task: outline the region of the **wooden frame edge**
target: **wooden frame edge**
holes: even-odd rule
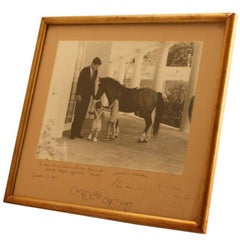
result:
[[[220,138],[224,107],[228,81],[229,67],[231,60],[233,45],[235,29],[235,25],[237,18],[236,14],[232,13],[227,17],[226,22],[226,27],[224,39],[223,49],[225,50],[222,55],[221,62],[221,67],[222,71],[219,74],[220,81],[217,99],[214,101],[220,104],[218,106],[215,110],[215,119],[218,121],[214,121],[213,131],[213,135],[211,145],[212,152],[210,152],[209,159],[209,165],[208,169],[209,169],[206,173],[206,183],[204,197],[202,207],[203,205],[202,212],[202,217],[200,220],[200,227],[202,232],[206,233],[207,229],[208,219],[210,207],[214,178],[215,171],[217,159],[218,149]]]
[[[78,17],[80,16],[62,17],[43,17],[42,20],[48,24],[56,24],[60,25],[77,24],[120,24],[127,23],[125,24],[134,23],[169,23],[173,22],[175,23],[179,22],[184,23],[184,22],[188,23],[201,22],[216,22],[223,21],[230,17],[233,13],[211,13],[207,14],[178,14],[146,15],[133,15],[135,16],[127,15],[122,15],[116,16],[112,15],[104,16],[84,16]]]
[[[133,224],[140,224],[145,226],[154,227],[159,227],[163,228],[183,231],[187,231],[197,233],[204,233],[197,222],[193,221],[169,218],[142,214],[136,213],[132,213],[114,210],[97,208],[94,207],[82,206],[74,204],[62,203],[58,202],[35,199],[17,196],[8,196],[4,202],[17,204],[30,207],[34,207],[38,208],[63,212],[74,214],[80,214],[85,216],[101,218],[102,219],[117,221]]]
[[[17,173],[19,165],[19,160],[22,150],[27,126],[30,113],[31,105],[34,93],[37,77],[39,67],[44,44],[47,30],[47,23],[41,19],[40,27],[35,48],[34,56],[31,69],[27,88],[26,92],[20,121],[17,136],[15,143],[15,146],[12,158],[12,162],[11,164],[5,192],[4,201],[5,202],[7,198],[13,194],[16,178]]]
[[[236,14],[232,13],[223,13],[221,14],[198,14],[166,15],[147,15],[125,16],[100,16],[66,17],[42,17],[40,26],[27,89],[22,112],[21,118],[11,165],[4,198],[4,202],[17,204],[45,209],[60,211],[76,214],[80,214],[84,215],[125,222],[172,229],[201,233],[206,233],[211,198],[217,154],[217,150],[220,136],[220,130],[224,105],[224,100],[226,93],[227,79],[229,71],[228,69],[231,59],[231,52],[234,36],[234,30],[236,19]],[[209,171],[206,172],[206,182],[201,219],[196,221],[192,221],[150,216],[136,213],[128,213],[112,210],[102,209],[71,204],[48,201],[28,198],[13,195],[21,154],[31,108],[39,67],[48,26],[52,24],[56,25],[87,24],[127,24],[144,23],[148,24],[155,23],[175,23],[214,22],[221,22],[226,21],[226,29],[224,41],[224,51],[221,64],[222,70],[220,74],[221,80],[216,101],[220,103],[219,109],[216,109],[215,116],[216,119],[213,130],[214,134],[212,142],[213,150],[210,154],[209,159]]]

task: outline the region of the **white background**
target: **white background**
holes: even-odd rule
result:
[[[9,0],[0,2],[0,109],[0,190],[0,239],[42,239],[139,239],[152,239],[176,240],[215,239],[240,239],[239,223],[240,215],[240,186],[240,159],[239,155],[240,143],[240,60],[240,39],[237,26],[236,35],[229,81],[217,164],[209,218],[208,230],[206,235],[136,225],[105,220],[64,213],[8,204],[2,202],[9,170],[27,85],[33,57],[41,16],[48,16],[95,15],[146,14],[191,13],[234,12],[240,15],[240,7],[239,0],[212,0],[188,1],[170,0],[160,1],[148,0],[144,1],[140,0],[99,1],[95,0],[85,1],[63,0],[36,0],[32,1],[26,0]]]

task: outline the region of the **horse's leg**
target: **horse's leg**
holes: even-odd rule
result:
[[[140,143],[144,143],[148,142],[149,138],[148,134],[150,126],[152,125],[152,119],[151,114],[147,114],[144,116],[145,124],[145,128],[139,140],[137,141]]]

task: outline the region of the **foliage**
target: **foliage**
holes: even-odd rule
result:
[[[184,67],[191,67],[193,52],[193,43],[191,42],[179,42],[175,44],[169,49],[169,51],[167,59],[167,66]]]
[[[54,138],[52,132],[53,134],[54,124],[54,120],[50,119],[43,127],[42,130],[37,149],[36,153],[36,157],[40,159],[55,160],[66,160],[66,143],[64,143],[64,147],[60,146],[58,139]]]
[[[164,103],[165,109],[162,122],[177,128],[180,128],[182,118],[183,114],[183,110],[185,101],[185,98],[188,86],[188,83],[183,81],[165,81],[165,85],[164,94],[165,98],[164,99]]]

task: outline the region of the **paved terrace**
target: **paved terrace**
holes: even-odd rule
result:
[[[144,127],[144,121],[136,118],[124,115],[120,115],[120,131],[119,138],[107,141],[103,139],[105,135],[105,131],[107,118],[103,122],[103,127],[102,131],[99,135],[97,144],[86,139],[89,132],[90,120],[85,121],[82,133],[82,135],[86,138],[82,139],[75,138],[74,140],[69,139],[69,133],[64,133],[64,137],[58,141],[60,146],[64,144],[66,151],[67,161],[72,162],[121,168],[125,168],[158,172],[162,172],[174,174],[180,174],[183,172],[184,164],[184,159],[187,146],[187,142],[188,134],[184,133],[180,131],[163,126],[161,126],[157,137],[152,137],[148,143],[138,143],[137,141]]]

